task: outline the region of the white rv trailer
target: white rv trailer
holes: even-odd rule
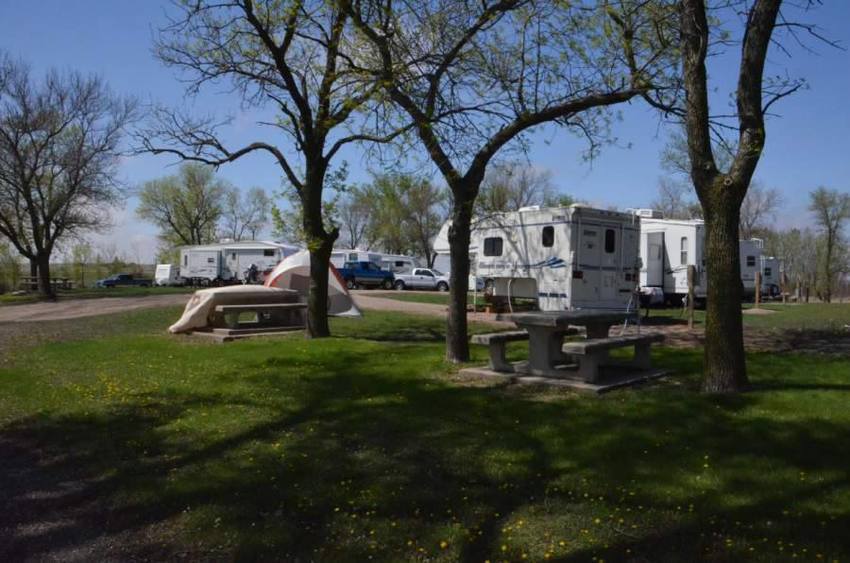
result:
[[[419,264],[417,259],[411,256],[390,254],[383,254],[380,264],[381,268],[385,270],[391,271],[395,274],[409,274],[414,268],[418,268]]]
[[[763,250],[763,240],[754,238],[747,240],[740,240],[740,266],[744,297],[750,299],[755,297],[756,289],[755,281],[756,273],[761,267],[761,261]]]
[[[696,268],[695,291],[696,300],[701,301],[707,297],[707,277],[705,259],[705,221],[696,219],[688,220],[664,219],[660,212],[646,209],[637,209],[632,211],[641,217],[641,256],[643,264],[640,275],[640,287],[657,287],[663,289],[666,302],[679,304],[688,292],[687,269],[691,264]],[[755,274],[760,267],[765,273],[762,256],[763,241],[759,239],[740,240],[739,250],[743,297],[752,298],[755,294]],[[778,280],[779,269],[768,267],[768,271]]]
[[[330,261],[336,268],[343,268],[346,262],[371,262],[380,265],[382,258],[382,254],[380,253],[355,249],[335,249],[332,250]]]
[[[470,244],[471,270],[491,285],[494,297],[535,299],[540,310],[551,311],[587,308],[600,308],[624,310],[632,306],[639,265],[640,218],[633,214],[597,209],[579,205],[567,207],[542,208],[536,207],[524,208],[516,212],[501,213],[476,220],[473,225]],[[449,223],[445,223],[433,245],[437,253],[449,253],[448,236]]]
[[[665,302],[680,304],[688,292],[688,283],[687,274],[688,266],[696,266],[695,299],[704,301],[707,291],[704,252],[705,229],[703,220],[686,220],[664,219],[660,212],[647,209],[637,209],[632,211],[640,217],[640,253],[642,260],[642,266],[640,272],[640,287],[659,288],[663,291]]]
[[[784,271],[784,265],[781,259],[775,257],[761,256],[761,271],[762,293],[772,297],[781,295],[782,287],[782,275]]]
[[[182,278],[193,283],[231,283],[243,281],[245,272],[253,263],[260,273],[273,268],[284,258],[299,250],[297,247],[269,241],[224,241],[219,243],[181,247],[180,272]]]
[[[367,251],[356,249],[333,249],[330,260],[333,265],[338,268],[342,268],[346,262],[371,262],[377,264],[381,269],[391,271],[395,273],[407,273],[419,266],[418,262],[414,257],[403,255],[388,254],[372,251]]]

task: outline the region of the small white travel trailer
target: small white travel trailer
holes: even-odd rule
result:
[[[782,287],[782,276],[784,269],[784,265],[781,259],[773,257],[761,256],[761,271],[762,293],[773,297],[781,295]]]
[[[756,272],[760,270],[763,247],[763,241],[759,239],[740,240],[740,266],[744,298],[751,299],[755,297],[756,289]]]
[[[154,282],[154,286],[178,286],[184,283],[180,275],[179,267],[173,264],[158,264],[155,269]]]
[[[202,284],[221,283],[234,283],[243,281],[245,272],[253,264],[260,273],[272,269],[284,258],[298,251],[297,247],[269,241],[249,241],[231,242],[225,241],[220,243],[181,247],[180,269],[182,278],[192,283]]]
[[[330,262],[338,269],[343,268],[346,262],[371,262],[380,265],[384,255],[380,253],[355,249],[333,249],[331,255]]]
[[[473,225],[470,244],[471,272],[484,279],[491,288],[495,297],[534,299],[540,310],[549,311],[591,308],[624,310],[634,306],[633,299],[639,268],[639,250],[640,218],[634,214],[603,210],[580,205],[550,208],[528,207],[515,212],[502,213],[476,220]],[[449,253],[447,222],[433,244],[437,253]]]
[[[380,265],[382,269],[391,271],[395,274],[409,274],[414,268],[418,268],[419,264],[417,259],[411,256],[390,254],[383,254],[381,260]]]
[[[648,209],[634,209],[634,214],[640,217],[640,253],[642,260],[642,266],[640,272],[640,286],[646,288],[659,288],[663,292],[665,303],[680,304],[688,292],[688,283],[687,274],[688,266],[696,266],[695,288],[695,300],[705,300],[707,291],[704,252],[705,227],[703,220],[686,220],[664,219],[661,212]]]
[[[343,268],[346,262],[370,262],[378,265],[381,269],[398,273],[409,273],[414,268],[419,267],[418,261],[414,257],[403,255],[388,254],[372,251],[367,251],[356,249],[333,249],[330,261],[336,268]]]

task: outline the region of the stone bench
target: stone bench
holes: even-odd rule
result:
[[[513,366],[507,362],[505,354],[507,343],[528,340],[530,335],[524,330],[484,334],[477,334],[472,336],[471,343],[488,346],[490,359],[488,364],[491,370],[503,372],[514,372]]]
[[[608,352],[613,349],[630,347],[634,347],[634,358],[624,365],[642,370],[647,370],[651,368],[651,360],[650,349],[652,343],[661,342],[665,339],[663,334],[643,334],[581,340],[565,343],[562,348],[562,353],[574,356],[578,364],[578,373],[580,378],[591,383],[598,378],[599,368],[603,365],[613,365],[608,359]]]
[[[233,329],[240,328],[239,316],[244,313],[255,313],[257,317],[256,323],[251,323],[251,326],[290,326],[303,323],[303,314],[307,307],[307,303],[277,303],[273,304],[253,304],[231,305],[219,305],[215,307],[215,315],[212,326],[218,326],[222,324],[228,328]]]

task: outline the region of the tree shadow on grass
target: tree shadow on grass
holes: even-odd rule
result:
[[[0,494],[0,558],[169,558],[180,552],[191,558],[234,558],[336,560],[462,559],[515,558],[545,541],[541,538],[506,539],[504,529],[523,517],[570,537],[572,553],[556,555],[567,560],[630,553],[653,560],[694,559],[718,552],[718,535],[730,530],[754,542],[764,537],[842,550],[847,513],[832,521],[817,511],[817,499],[848,498],[847,455],[850,427],[816,418],[778,419],[745,416],[759,397],[712,398],[664,387],[594,399],[543,401],[498,389],[453,387],[438,378],[374,367],[374,351],[339,352],[319,369],[297,377],[288,371],[285,355],[216,376],[212,389],[242,381],[253,393],[178,392],[139,394],[96,414],[44,414],[21,420],[0,430],[0,468],[8,478]],[[598,542],[583,539],[579,529],[593,528],[594,515],[622,514],[640,526],[626,535],[600,525]],[[787,478],[800,471],[823,476],[814,482]],[[693,515],[678,514],[676,506],[696,505]]]

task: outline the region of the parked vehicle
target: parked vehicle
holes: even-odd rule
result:
[[[383,259],[383,255],[377,252],[365,251],[357,249],[338,249],[336,248],[331,251],[330,263],[334,265],[337,269],[343,268],[347,262],[371,262],[375,264],[380,265]]]
[[[394,273],[381,269],[377,264],[370,262],[346,262],[343,268],[339,269],[339,274],[345,282],[347,288],[352,289],[363,287],[370,288],[381,287],[385,289],[392,289],[394,286]]]
[[[395,274],[410,274],[414,269],[418,268],[418,262],[416,258],[404,255],[383,254],[379,263],[382,269],[391,271]]]
[[[760,270],[762,266],[761,261],[763,250],[763,241],[760,239],[740,240],[740,266],[744,299],[754,299],[756,291],[756,272]]]
[[[180,275],[180,271],[178,266],[171,264],[157,264],[154,277],[154,286],[179,286],[184,285],[184,282]]]
[[[647,209],[637,209],[633,212],[640,217],[640,253],[642,260],[640,275],[640,288],[651,288],[658,291],[641,292],[644,296],[652,295],[651,303],[657,303],[659,292],[663,296],[662,303],[669,305],[681,305],[688,292],[688,266],[694,266],[696,275],[694,282],[695,302],[704,302],[707,294],[707,279],[705,273],[704,242],[705,238],[705,226],[703,220],[686,220],[664,219],[660,212]]]
[[[530,207],[514,212],[496,214],[474,222],[471,237],[470,251],[474,263],[470,269],[491,285],[493,297],[534,299],[541,310],[565,310],[581,308],[603,308],[623,310],[633,305],[633,292],[638,281],[640,218],[633,214],[596,209],[580,205],[574,205],[567,208],[556,207],[550,208]],[[449,249],[447,234],[450,224],[445,223],[433,246],[438,253],[447,253]]]
[[[130,274],[125,274],[116,274],[107,278],[99,280],[96,282],[95,286],[101,288],[128,287],[134,286],[139,287],[150,287],[152,283],[151,279],[137,278]]]
[[[642,261],[640,273],[640,285],[642,289],[651,288],[660,290],[663,294],[663,303],[670,305],[680,305],[688,292],[687,270],[689,266],[694,266],[696,275],[694,282],[695,302],[704,305],[707,295],[707,275],[705,259],[705,226],[703,220],[687,220],[665,219],[660,212],[647,209],[632,210],[641,220],[640,225],[641,235],[640,250]],[[752,299],[755,294],[755,274],[761,266],[762,272],[762,292],[766,291],[772,285],[777,285],[780,264],[774,259],[763,259],[762,254],[763,242],[759,239],[741,240],[739,250],[742,288],[744,298]],[[642,292],[646,295],[653,294],[652,303],[657,302],[657,292]]]
[[[266,241],[254,241],[226,242],[181,248],[180,275],[191,285],[215,285],[245,282],[245,273],[253,264],[258,272],[270,271],[284,258],[298,251],[297,247]]]
[[[378,252],[355,249],[340,249],[334,248],[331,254],[330,262],[337,268],[343,268],[347,262],[370,262],[376,264],[382,269],[393,272],[394,274],[405,273],[410,273],[414,268],[418,267],[418,261],[413,257],[404,255],[386,254]]]
[[[412,289],[422,289],[444,291],[448,291],[449,287],[449,280],[448,276],[437,270],[426,268],[414,268],[410,274],[395,274],[395,279],[394,286],[397,290]]]

